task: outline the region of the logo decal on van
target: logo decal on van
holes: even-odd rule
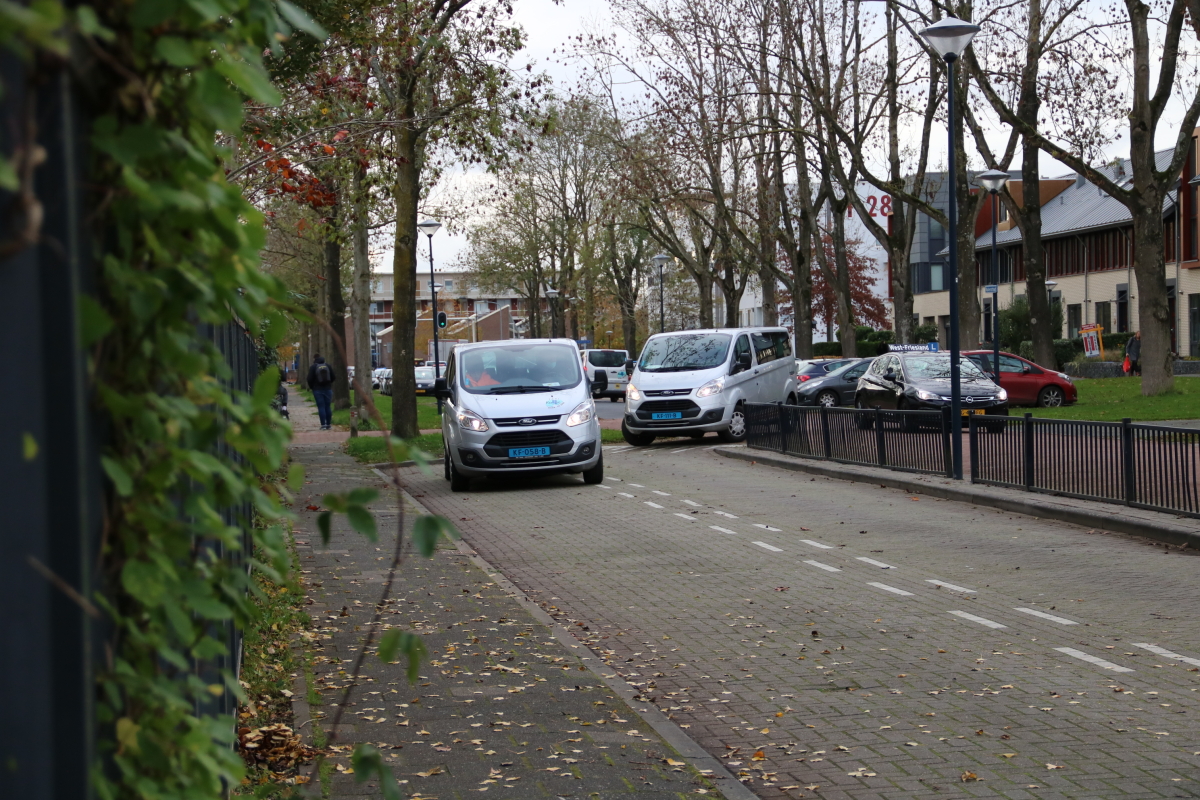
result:
[[[564,404],[565,401],[556,397],[552,397],[547,399],[545,404],[547,408],[555,408]]]

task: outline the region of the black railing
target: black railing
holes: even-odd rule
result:
[[[748,428],[747,442],[750,447],[771,450],[789,455],[927,474],[951,475],[949,426],[945,413],[937,411],[893,411],[794,406],[779,404],[750,404],[745,408]]]
[[[1021,488],[1026,490],[1123,504],[1141,508],[1200,517],[1200,430],[1134,423],[1128,418],[1119,423],[1037,419],[1028,414],[1021,418],[1007,418],[998,436],[981,433],[984,426],[996,427],[995,418],[970,418],[971,482]]]

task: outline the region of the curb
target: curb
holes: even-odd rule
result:
[[[576,654],[580,661],[592,674],[626,702],[630,708],[638,712],[644,721],[699,772],[709,779],[726,800],[758,800],[757,796],[743,784],[718,760],[710,754],[655,706],[635,700],[639,692],[619,677],[608,678],[601,672],[606,668],[587,646],[581,643],[562,625],[555,620],[499,571],[460,538],[456,543],[459,553],[466,556],[502,589],[519,600],[533,617],[552,631],[559,643],[571,649],[580,649],[589,655]],[[405,490],[401,489],[404,499],[422,514],[430,514],[428,510]]]
[[[1176,517],[1160,512],[1137,509],[1137,513],[1147,515],[1145,520],[1123,514],[1124,506],[1070,499],[1096,508],[1062,505],[1049,500],[1056,495],[1038,493],[1014,492],[931,476],[920,478],[877,468],[846,465],[824,461],[812,461],[746,447],[714,447],[711,451],[723,457],[764,464],[783,469],[854,482],[869,483],[950,500],[999,509],[1016,513],[1145,538],[1181,547],[1200,549],[1200,525],[1193,527],[1179,524]]]

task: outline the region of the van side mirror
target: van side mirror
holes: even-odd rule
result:
[[[435,397],[443,399],[448,398],[450,394],[448,388],[447,379],[444,377],[439,377],[435,379],[434,388],[434,393]]]
[[[752,358],[750,352],[746,351],[739,354],[737,358],[737,365],[742,370],[750,369],[752,365]]]
[[[627,376],[632,376],[636,365],[636,362],[632,359],[627,358],[624,364],[624,368]]]

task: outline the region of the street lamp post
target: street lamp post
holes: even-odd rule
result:
[[[557,299],[559,295],[559,291],[553,288],[549,288],[545,290],[545,295],[549,301],[551,314],[551,338],[555,337],[557,333]]]
[[[429,249],[430,283],[432,308],[431,315],[431,324],[433,335],[434,348],[435,378],[440,378],[440,351],[438,339],[437,314],[437,296],[436,292],[437,286],[434,280],[434,263],[432,249],[432,236],[440,229],[441,224],[431,219],[426,219],[417,225],[419,231],[427,236]],[[437,399],[437,406],[440,414],[442,405],[440,395]]]
[[[979,183],[991,194],[992,206],[991,267],[991,284],[997,290],[991,297],[993,345],[993,369],[998,386],[1000,378],[999,360],[1000,344],[999,339],[998,288],[999,280],[997,238],[999,193],[1004,187],[1009,179],[1008,173],[998,170],[988,170],[978,176]]]
[[[948,127],[948,211],[949,231],[950,311],[951,443],[953,476],[960,481],[963,477],[959,320],[957,246],[957,230],[954,101],[955,88],[954,65],[979,30],[979,26],[951,17],[945,17],[919,33],[945,62],[947,67]]]
[[[612,340],[613,332],[612,330],[606,330],[606,346],[611,348],[612,344]]]
[[[660,333],[665,332],[664,278],[664,266],[670,260],[670,256],[661,253],[651,258],[651,261],[658,267],[659,271],[660,299]]]

